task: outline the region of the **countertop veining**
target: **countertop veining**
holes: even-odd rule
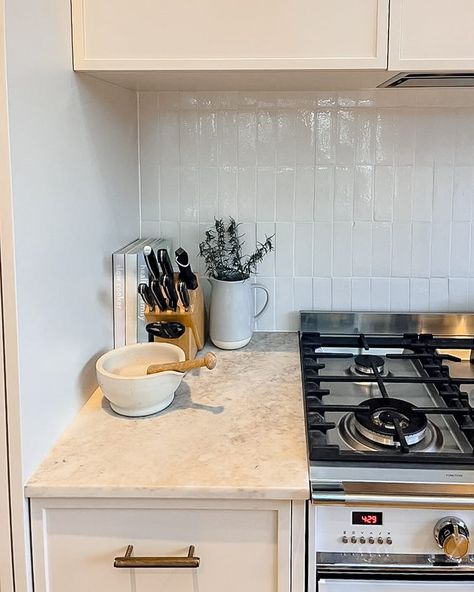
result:
[[[178,389],[173,404],[163,412],[144,418],[124,418],[114,413],[98,388],[93,395],[28,482],[25,490],[28,497],[132,497],[306,499],[309,493],[307,453],[297,337],[296,333],[255,333],[249,345],[241,350],[227,351],[210,348],[218,355],[218,366],[212,371],[201,369],[187,374]]]

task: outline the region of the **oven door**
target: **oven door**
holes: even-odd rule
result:
[[[418,581],[412,580],[398,581],[394,581],[379,579],[375,580],[331,579],[320,579],[318,583],[318,592],[473,592],[474,588],[474,583],[466,581],[462,582],[444,581]]]

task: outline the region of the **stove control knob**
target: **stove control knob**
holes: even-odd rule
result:
[[[370,536],[368,540],[369,544],[374,544],[375,542],[374,537]]]
[[[380,545],[383,544],[384,541],[382,537],[379,536],[377,539],[377,543]]]
[[[359,540],[360,544],[365,544],[366,542],[366,541],[365,537],[361,536]]]
[[[387,537],[386,540],[386,544],[391,545],[393,541],[392,541],[391,537]]]
[[[351,537],[351,542],[352,544],[356,544],[357,542],[357,538],[354,536]]]
[[[434,536],[437,543],[443,550],[447,557],[454,560],[460,560],[469,552],[469,531],[465,523],[457,517],[446,517],[438,521],[434,529]]]
[[[342,538],[342,542],[343,544],[347,544],[348,542],[348,538],[345,534]]]

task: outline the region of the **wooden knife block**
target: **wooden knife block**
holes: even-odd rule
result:
[[[184,334],[179,339],[167,339],[155,337],[154,341],[174,344],[183,349],[187,359],[194,359],[197,352],[203,348],[206,340],[205,329],[205,311],[204,298],[200,278],[198,278],[198,286],[196,290],[189,290],[190,307],[187,312],[179,305],[177,311],[161,311],[156,308],[152,312],[147,305],[145,308],[145,318],[150,323],[159,321],[178,322],[183,324],[186,329]],[[174,274],[175,288],[179,280],[179,274]]]

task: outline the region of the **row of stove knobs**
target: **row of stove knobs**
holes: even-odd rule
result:
[[[446,517],[438,521],[434,529],[434,536],[437,543],[443,550],[446,556],[453,560],[459,561],[468,553],[470,544],[469,533],[467,526],[463,521],[456,517]],[[391,545],[393,540],[388,536],[385,540],[381,537],[368,536],[367,540],[364,536],[358,538],[353,535],[350,538],[345,534],[342,538],[342,543],[363,544],[367,543],[372,544],[376,542],[380,545],[384,543]]]
[[[342,538],[342,543],[346,544],[350,542],[350,543],[355,544],[359,543],[360,544],[365,544],[366,542],[370,544],[374,544],[376,543],[380,545],[385,543],[391,546],[392,542],[391,537],[387,537],[385,540],[381,537],[373,538],[375,537],[369,536],[367,539],[363,536],[358,538],[354,536],[348,537],[345,534]]]

